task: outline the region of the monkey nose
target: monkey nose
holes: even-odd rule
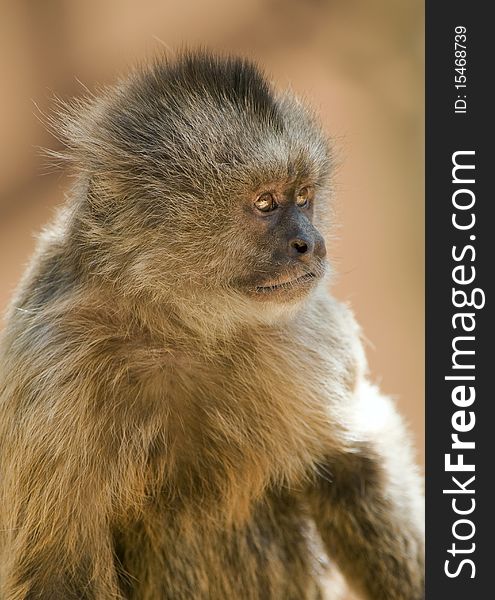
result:
[[[319,237],[316,242],[315,245],[314,249],[314,253],[318,258],[323,259],[326,257],[327,251],[325,242],[323,238]]]
[[[326,255],[326,248],[324,240],[320,238],[315,241],[304,237],[297,237],[289,240],[288,251],[289,256],[303,261],[307,261],[313,257],[324,258]]]
[[[289,254],[294,257],[300,258],[304,255],[308,254],[312,254],[313,250],[312,245],[309,241],[305,240],[302,238],[294,238],[289,243]]]

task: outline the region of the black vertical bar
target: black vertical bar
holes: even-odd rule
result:
[[[427,444],[426,497],[427,553],[426,598],[430,600],[471,600],[495,597],[493,580],[495,573],[492,557],[494,553],[495,423],[493,419],[495,396],[491,375],[495,373],[495,358],[493,306],[493,280],[495,276],[495,194],[491,188],[495,181],[495,150],[488,142],[495,132],[490,88],[492,88],[495,29],[489,15],[490,3],[460,1],[438,2],[427,0],[426,9],[426,303],[426,434]],[[465,292],[467,300],[479,306],[453,306],[453,290]],[[474,467],[474,471],[448,471],[445,463],[447,453],[453,465],[462,462]],[[457,162],[474,167],[455,171],[461,181],[453,182],[453,153],[465,151],[473,154],[457,154]],[[456,341],[457,349],[475,351],[475,354],[458,354],[456,360],[461,368],[453,368],[453,340],[459,336],[470,338]],[[452,448],[457,433],[459,442],[475,442],[475,448]],[[467,229],[456,228],[452,219],[463,228],[472,223],[473,214],[476,222]],[[462,46],[466,46],[466,64],[462,66],[462,53]],[[453,204],[468,206],[475,197],[472,208],[458,209]],[[457,304],[463,304],[463,294],[456,293]],[[470,388],[474,388],[475,400],[470,404]],[[456,404],[451,397],[457,385]],[[463,82],[464,75],[466,88],[454,86]],[[475,273],[472,283],[458,283],[470,279]],[[471,315],[456,318],[456,314]],[[462,28],[466,29],[463,43]],[[457,380],[445,377],[464,377]],[[455,47],[457,33],[459,46]]]

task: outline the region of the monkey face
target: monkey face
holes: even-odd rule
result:
[[[80,263],[129,291],[150,292],[153,297],[183,305],[213,305],[214,300],[234,299],[233,310],[242,305],[270,301],[279,305],[304,298],[326,271],[326,246],[320,230],[325,225],[330,157],[327,141],[313,115],[290,93],[277,95],[254,65],[245,60],[186,54],[175,63],[159,62],[132,77],[101,100],[89,100],[83,111],[79,102],[68,108],[64,136],[87,189],[73,219],[74,233],[88,254]]]
[[[263,186],[250,198],[244,207],[245,216],[244,227],[256,248],[254,252],[250,251],[251,263],[251,271],[247,276],[234,282],[243,293],[258,301],[284,301],[301,298],[308,293],[326,272],[326,246],[323,237],[315,225],[315,204],[318,200],[318,189],[313,183],[300,178],[291,181]]]

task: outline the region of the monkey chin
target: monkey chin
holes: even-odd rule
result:
[[[290,305],[297,304],[306,299],[311,292],[324,277],[327,272],[326,265],[318,265],[310,271],[305,272],[301,274],[283,275],[270,279],[256,282],[245,288],[245,293],[252,299],[259,303],[271,303],[283,305]]]
[[[273,281],[245,289],[244,297],[248,302],[244,305],[249,319],[267,325],[271,325],[284,320],[289,320],[295,317],[304,305],[317,291],[320,287],[322,275],[313,273],[309,273],[303,276],[291,280],[281,281]]]
[[[315,272],[309,272],[291,279],[278,279],[255,286],[251,292],[254,298],[261,301],[269,300],[274,301],[286,302],[299,299],[304,298],[313,287],[319,278]]]

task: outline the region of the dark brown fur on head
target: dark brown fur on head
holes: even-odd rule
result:
[[[99,98],[68,106],[62,116],[62,133],[69,145],[67,156],[81,173],[80,180],[88,189],[75,214],[71,234],[82,239],[80,245],[86,255],[80,259],[91,271],[106,275],[117,286],[124,280],[128,292],[131,281],[138,293],[144,291],[163,298],[173,289],[173,297],[186,301],[200,289],[215,295],[241,296],[261,282],[300,276],[310,272],[322,275],[325,263],[317,258],[312,266],[292,272],[292,268],[277,251],[276,232],[264,232],[252,216],[253,197],[265,190],[294,191],[295,187],[309,184],[315,188],[317,196],[314,219],[316,227],[324,227],[328,192],[329,154],[326,140],[309,111],[289,94],[277,95],[252,63],[238,58],[223,59],[207,54],[187,53],[174,62],[160,62],[135,72],[132,77]]]

